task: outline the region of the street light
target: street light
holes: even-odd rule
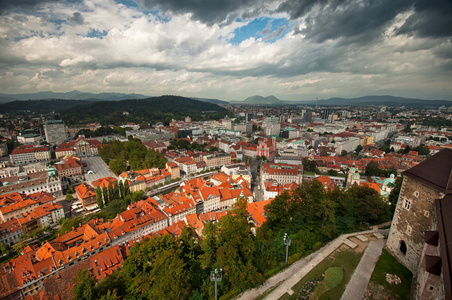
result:
[[[288,248],[291,244],[291,240],[289,236],[288,236],[286,232],[284,235],[284,245],[286,245],[286,266],[288,263]]]
[[[217,300],[217,282],[222,280],[222,269],[220,268],[221,269],[216,269],[213,271],[211,271],[210,277],[211,281],[214,281],[215,283],[215,300]]]

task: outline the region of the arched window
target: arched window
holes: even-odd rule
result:
[[[400,251],[404,254],[402,255],[406,255],[407,250],[407,246],[405,242],[402,240],[400,243]]]

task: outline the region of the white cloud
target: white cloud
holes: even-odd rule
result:
[[[251,37],[237,45],[229,43],[235,29],[249,22],[234,22],[210,25],[192,19],[191,13],[177,15],[168,13],[168,18],[163,21],[159,16],[144,13],[135,7],[126,7],[111,0],[86,0],[80,4],[47,3],[45,7],[33,12],[12,12],[0,18],[0,91],[10,93],[44,90],[67,91],[75,89],[90,92],[132,92],[150,95],[173,94],[217,98],[228,100],[239,100],[255,94],[269,95],[273,94],[282,99],[293,100],[313,99],[319,95],[326,97],[341,96],[346,97],[395,91],[400,95],[415,97],[421,91],[427,97],[433,98],[450,94],[452,90],[450,86],[451,70],[443,62],[450,62],[451,42],[443,39],[423,38],[395,34],[396,29],[415,12],[411,11],[400,13],[382,32],[378,40],[364,44],[344,43],[344,36],[318,43],[300,34],[290,33],[272,43]],[[66,21],[74,17],[75,11],[80,22]],[[299,28],[307,28],[300,18]],[[286,14],[280,13],[273,15],[281,18]],[[271,16],[267,10],[264,16]]]

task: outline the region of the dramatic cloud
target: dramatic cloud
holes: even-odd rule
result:
[[[240,100],[254,94],[273,95],[286,100],[304,100],[337,96],[350,97],[371,94],[390,94],[431,99],[450,99],[452,78],[451,5],[448,0],[429,1],[389,0],[372,1],[358,0],[282,0],[278,1],[208,0],[191,1],[169,0],[131,0],[25,1],[0,1],[0,92],[11,93],[47,90],[58,91],[80,90],[90,92],[132,92],[150,95],[173,94],[229,100]]]

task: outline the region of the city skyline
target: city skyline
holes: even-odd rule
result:
[[[107,0],[61,1],[13,0],[0,2],[0,92],[12,94],[44,91],[65,92],[76,90],[97,93],[107,92],[138,93],[152,96],[175,94],[190,97],[216,98],[228,101],[241,100],[253,95],[274,95],[281,100],[308,100],[341,97],[349,98],[367,95],[390,95],[415,98],[451,100],[452,22],[450,18],[452,7],[450,1],[381,1],[373,2],[350,0],[327,1],[323,0],[302,1],[238,1],[234,0],[185,2],[154,0]]]

